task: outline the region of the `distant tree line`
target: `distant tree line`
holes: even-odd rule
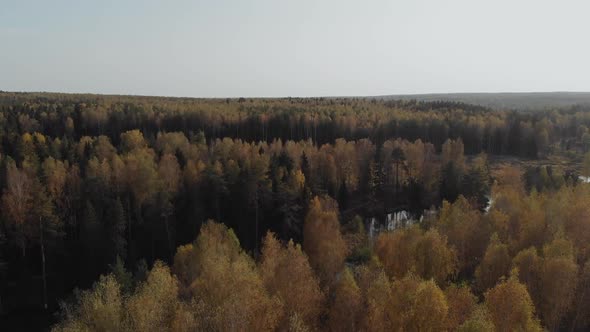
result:
[[[107,136],[114,145],[119,145],[120,133],[138,128],[148,140],[153,140],[159,132],[181,132],[190,138],[201,130],[208,140],[230,137],[249,142],[265,141],[269,143],[276,139],[298,141],[310,139],[316,144],[334,143],[336,139],[356,140],[367,138],[378,145],[389,139],[421,140],[433,144],[438,152],[447,139],[462,139],[467,154],[487,153],[534,157],[548,152],[552,145],[559,143],[568,149],[581,145],[587,150],[590,146],[590,118],[587,108],[580,106],[552,111],[501,111],[460,103],[446,102],[386,101],[353,98],[267,99],[232,100],[78,95],[0,93],[0,108],[3,143],[7,149],[21,134],[39,132],[48,136],[78,140],[84,136]]]

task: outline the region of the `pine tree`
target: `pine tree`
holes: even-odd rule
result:
[[[109,230],[110,235],[109,239],[111,243],[112,257],[120,257],[121,259],[125,259],[127,252],[126,248],[127,244],[125,233],[127,225],[127,222],[124,209],[121,201],[119,197],[111,201],[109,209],[106,212],[106,220],[108,221],[110,229]]]
[[[339,206],[341,211],[345,211],[348,207],[349,193],[346,185],[346,181],[343,180],[340,186],[338,194],[338,200]]]
[[[105,256],[103,244],[104,238],[102,225],[98,219],[94,207],[90,201],[86,201],[86,206],[84,212],[81,229],[81,234],[80,238],[84,256],[84,262],[86,277],[91,278],[95,278],[103,269],[108,262],[102,261]]]
[[[132,286],[133,282],[132,274],[125,269],[124,263],[122,259],[118,256],[117,256],[114,264],[110,265],[110,269],[112,274],[113,274],[117,281],[120,286],[123,293],[128,294],[132,290]]]

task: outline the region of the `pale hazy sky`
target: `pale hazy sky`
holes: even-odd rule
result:
[[[547,91],[590,91],[590,2],[566,0],[402,0],[357,0],[296,0],[124,1],[0,0],[0,90],[75,92],[209,97],[270,96],[315,96],[370,95],[449,92]]]

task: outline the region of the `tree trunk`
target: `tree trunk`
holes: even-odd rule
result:
[[[43,300],[44,308],[46,311],[48,307],[47,300],[47,294],[46,273],[46,267],[45,254],[44,247],[43,226],[42,219],[40,216],[39,220],[40,234],[40,245],[41,251],[42,267],[42,271],[43,293]]]

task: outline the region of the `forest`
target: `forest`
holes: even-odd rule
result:
[[[539,110],[498,109],[458,102],[351,98],[206,99],[72,94],[0,92],[0,330],[102,331],[587,331],[590,327],[590,106],[572,106]]]

